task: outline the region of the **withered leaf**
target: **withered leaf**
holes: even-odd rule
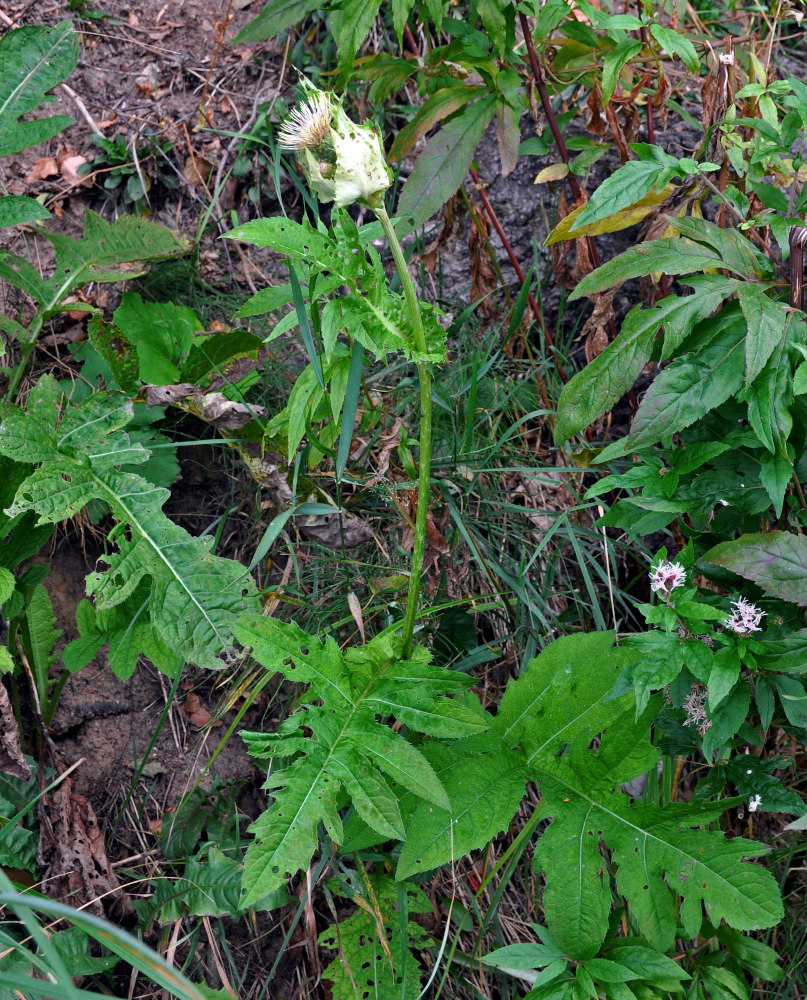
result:
[[[118,922],[127,922],[134,917],[134,909],[128,895],[122,888],[106,856],[104,839],[92,807],[87,799],[73,792],[71,782],[68,776],[53,792],[42,797],[39,804],[40,837],[36,857],[37,863],[43,871],[42,882],[47,895],[100,917],[106,916]]]
[[[11,703],[4,685],[0,682],[0,772],[25,780],[30,780],[31,772],[22,752],[18,728]]]

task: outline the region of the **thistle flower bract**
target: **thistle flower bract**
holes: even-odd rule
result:
[[[280,129],[279,141],[282,146],[296,151],[309,183],[323,202],[334,202],[339,208],[357,202],[373,208],[379,204],[384,191],[391,185],[392,175],[386,163],[380,136],[372,124],[356,125],[344,112],[338,99],[308,84],[306,101],[293,111]]]

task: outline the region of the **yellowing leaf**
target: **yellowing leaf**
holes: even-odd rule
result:
[[[623,230],[641,221],[650,213],[652,209],[675,191],[675,185],[669,183],[660,191],[652,191],[634,205],[624,209],[612,215],[575,230],[575,222],[587,205],[581,205],[562,220],[554,229],[547,240],[547,245],[584,236],[593,236]]]
[[[548,165],[539,172],[534,181],[534,184],[540,184],[564,179],[569,174],[569,166],[565,163],[561,162]]]

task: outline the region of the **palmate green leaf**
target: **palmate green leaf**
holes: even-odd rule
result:
[[[388,157],[390,161],[400,161],[415,145],[418,139],[432,129],[435,124],[443,120],[470,102],[485,94],[487,89],[482,86],[459,85],[439,89],[418,110],[414,116],[395,136]]]
[[[645,276],[658,271],[672,275],[685,274],[707,270],[725,268],[726,264],[717,253],[684,237],[661,239],[640,244],[624,252],[601,266],[581,280],[570,296],[570,300],[597,293],[636,277]],[[612,214],[613,209],[605,214]]]
[[[574,237],[576,230],[593,224],[635,204],[655,189],[660,191],[679,171],[676,167],[655,161],[633,160],[624,164],[602,182],[592,195],[576,221],[576,229],[571,232],[569,236]],[[591,292],[580,292],[576,288],[573,297]],[[662,267],[652,267],[651,270],[669,270]],[[591,279],[598,271],[594,271],[584,281]],[[627,280],[623,276],[620,281]],[[612,262],[603,266],[608,267]],[[654,241],[660,243],[666,241]]]
[[[642,41],[626,38],[619,43],[614,50],[606,55],[603,64],[601,87],[602,91],[602,102],[604,107],[612,96],[618,81],[621,70],[631,59],[641,51],[643,45]]]
[[[477,0],[477,9],[484,29],[490,38],[496,55],[501,58],[505,57],[507,38],[507,19],[504,12],[505,8],[511,6],[508,0],[481,0]]]
[[[534,761],[532,775],[540,784],[553,820],[536,844],[535,867],[546,875],[544,902],[549,927],[572,956],[582,960],[596,955],[604,937],[612,896],[598,848],[600,840],[612,850],[618,892],[626,898],[639,929],[659,952],[672,946],[678,922],[674,892],[682,896],[681,917],[690,933],[696,933],[702,918],[702,902],[713,923],[722,920],[741,931],[770,926],[780,920],[783,910],[778,886],[768,871],[744,860],[767,851],[766,846],[738,838],[727,840],[720,831],[700,829],[722,815],[723,803],[703,808],[675,803],[662,807],[632,801],[619,788],[629,772],[628,757],[635,764],[643,757],[645,770],[659,754],[649,742],[649,727],[656,710],[646,713],[637,727],[629,702],[603,735],[596,752],[578,742],[564,756],[546,752]]]
[[[315,229],[307,219],[301,224],[283,216],[274,217],[252,220],[224,234],[222,238],[234,239],[261,247],[271,247],[279,253],[289,256],[294,260],[304,260],[326,270],[338,269],[339,256],[336,244],[331,237]]]
[[[670,56],[679,56],[693,74],[699,71],[699,60],[697,52],[692,42],[679,32],[652,22],[649,30],[653,37]]]
[[[54,523],[76,515],[91,500],[105,501],[117,523],[108,536],[120,549],[105,556],[109,569],[88,576],[88,593],[95,594],[98,609],[111,608],[125,601],[143,579],[150,579],[149,611],[152,626],[162,643],[185,661],[213,669],[223,666],[219,656],[232,647],[231,627],[238,616],[257,605],[256,589],[239,563],[212,555],[209,540],[193,537],[173,523],[161,511],[169,491],[155,487],[137,475],[118,471],[118,466],[145,462],[150,454],[140,445],[131,443],[123,427],[132,419],[133,404],[121,393],[97,392],[80,405],[67,404],[52,375],[39,380],[30,396],[27,413],[11,406],[0,428],[0,453],[41,466],[22,483],[8,512],[11,517],[31,511],[36,513],[39,524]]]
[[[703,561],[718,565],[752,581],[770,594],[807,608],[807,538],[783,530],[751,534],[745,534],[736,539],[718,544],[703,555]]]
[[[168,227],[138,216],[122,215],[111,224],[88,208],[85,212],[84,236],[81,240],[42,228],[39,232],[53,244],[57,259],[57,267],[47,284],[51,304],[56,305],[64,296],[67,290],[91,282],[112,282],[134,278],[145,272],[144,263],[174,258],[185,254],[190,250],[191,242]]]
[[[256,18],[244,27],[233,40],[232,44],[237,45],[264,40],[275,36],[285,29],[299,23],[305,17],[319,6],[319,0],[271,0],[262,9]]]
[[[396,872],[396,878],[403,879],[420,872],[428,871],[481,847],[507,828],[523,797],[526,774],[523,754],[509,748],[494,737],[485,734],[457,741],[451,746],[436,743],[426,744],[420,749],[432,766],[448,797],[450,809],[426,802],[411,793],[403,796],[399,804],[407,833]]]
[[[392,0],[393,21],[393,25],[398,41],[399,47],[402,46],[403,33],[410,13],[414,6],[415,0]]]
[[[409,228],[417,228],[434,215],[457,190],[469,169],[475,150],[495,112],[496,98],[492,95],[480,99],[465,107],[462,112],[442,126],[440,132],[430,137],[414,169],[407,180],[398,204],[397,215],[407,221]]]
[[[398,638],[380,637],[343,655],[332,637],[323,642],[304,633],[297,625],[257,616],[240,621],[235,632],[267,669],[279,671],[290,680],[310,684],[302,711],[290,717],[276,734],[242,733],[252,756],[260,760],[278,757],[295,758],[288,768],[272,771],[266,787],[275,789],[273,805],[250,827],[256,838],[245,856],[244,906],[253,905],[307,865],[317,846],[317,826],[321,821],[336,844],[344,841],[338,806],[340,789],[347,793],[362,820],[375,831],[379,840],[401,839],[406,835],[396,793],[389,781],[437,807],[448,807],[448,796],[427,757],[404,738],[375,720],[393,714],[412,730],[460,737],[486,729],[487,720],[446,696],[466,689],[470,682],[464,675],[430,666],[422,649],[409,662],[400,659]],[[301,726],[311,731],[306,737]]]
[[[683,236],[705,244],[719,254],[725,265],[735,272],[746,276],[771,279],[777,277],[772,261],[738,230],[730,228],[724,229],[707,220],[690,216],[677,216],[668,218],[669,225]]]
[[[23,258],[14,254],[2,252],[0,256],[0,277],[29,295],[39,307],[44,307],[48,301],[48,291],[47,286],[35,268]],[[20,325],[15,323],[14,336],[23,341],[27,340],[24,328],[15,329]],[[7,321],[10,317],[2,317]]]
[[[746,385],[750,385],[762,371],[775,348],[785,341],[791,315],[785,303],[776,301],[769,296],[765,287],[757,283],[741,283],[737,289],[738,299],[747,323],[746,358]]]
[[[225,916],[236,917],[242,912],[239,901],[243,865],[213,845],[204,855],[188,858],[183,868],[182,875],[176,878],[165,877],[157,881],[151,905],[159,909],[159,917],[162,922],[173,922],[181,919],[186,914],[194,916]]]
[[[72,118],[62,115],[21,122],[20,117],[34,110],[47,99],[46,94],[60,83],[75,67],[79,55],[78,37],[70,21],[62,21],[51,28],[32,26],[17,28],[7,32],[0,40],[0,157],[8,156],[45,141],[73,122]]]
[[[669,357],[692,330],[696,322],[712,314],[724,299],[735,292],[738,284],[735,279],[704,275],[686,280],[696,291],[690,296],[669,296],[651,310],[636,306],[626,316],[619,334],[607,348],[566,384],[559,399],[555,427],[555,440],[562,443],[581,431],[614,405],[633,384],[651,357],[656,336],[660,328],[664,329],[663,357]]]
[[[588,741],[590,732],[598,732],[614,714],[614,703],[608,701],[620,668],[637,654],[612,649],[613,633],[591,633],[558,639],[531,663],[519,679],[510,683],[489,734],[465,739],[449,747],[436,744],[421,748],[433,765],[450,799],[450,810],[417,803],[412,796],[405,796],[400,803],[407,836],[395,877],[401,878],[434,868],[483,845],[508,825],[522,796],[529,761],[544,749],[543,741],[536,743],[534,719],[546,719],[545,730],[554,734],[551,742],[555,749],[580,737]],[[577,682],[586,662],[594,660],[602,666],[594,685],[580,688]]]

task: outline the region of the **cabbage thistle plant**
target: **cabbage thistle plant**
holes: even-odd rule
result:
[[[421,422],[418,479],[418,497],[411,572],[403,630],[403,654],[406,659],[411,653],[426,538],[431,456],[432,417],[431,408],[431,375],[426,357],[427,344],[416,291],[402,248],[385,207],[384,196],[392,181],[392,173],[387,165],[380,135],[372,122],[357,126],[344,111],[341,101],[333,94],[319,90],[303,77],[301,84],[305,92],[305,100],[290,113],[279,132],[279,143],[284,148],[295,151],[309,184],[323,203],[333,203],[341,209],[355,203],[371,210],[379,220],[389,244],[401,282],[414,341],[410,346],[420,359],[417,363],[420,387]]]
[[[334,202],[338,208],[358,203],[374,210],[383,203],[383,193],[391,185],[392,175],[386,162],[380,137],[372,123],[358,126],[347,116],[338,100],[332,95],[309,87],[307,99],[293,111],[280,130],[279,142],[282,147],[296,151],[309,184],[323,203]]]

